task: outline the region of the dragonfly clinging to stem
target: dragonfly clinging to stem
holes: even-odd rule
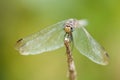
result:
[[[87,31],[84,26],[86,26],[87,22],[86,20],[69,19],[57,23],[51,26],[49,26],[42,30],[38,32],[24,38],[19,39],[16,44],[16,49],[23,55],[33,55],[38,54],[49,51],[55,50],[64,46],[64,39],[68,37],[71,42],[72,40],[77,50],[82,54],[87,57],[94,62],[103,65],[107,65],[108,63],[109,57],[105,49],[90,35]]]

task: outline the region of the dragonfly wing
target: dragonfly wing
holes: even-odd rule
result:
[[[79,51],[79,52],[87,57],[94,62],[99,64],[104,65],[108,64],[108,55],[104,48],[94,39],[93,38],[86,30],[84,27],[79,26],[78,28],[75,28],[77,29],[73,32],[74,42],[75,40],[74,44],[75,42],[75,46]]]
[[[32,54],[32,55],[41,53],[57,49],[63,46],[64,44],[63,45],[64,35],[65,34],[64,29],[63,31],[65,21],[61,21],[63,22],[60,22],[51,26],[48,27],[39,32],[36,33],[24,38],[17,41],[16,45],[16,49],[23,55],[27,55]]]

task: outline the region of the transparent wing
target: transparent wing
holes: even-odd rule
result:
[[[41,53],[57,49],[63,46],[64,45],[63,41],[64,39],[64,35],[65,33],[63,29],[64,25],[64,24],[66,20],[64,21],[63,21],[48,27],[39,32],[36,33],[24,38],[17,41],[16,45],[16,49],[23,55],[27,55],[32,54],[32,55]]]
[[[80,53],[84,55],[90,59],[94,62],[99,64],[104,65],[108,64],[108,55],[104,48],[95,40],[93,39],[91,35],[87,32],[85,28],[80,26],[81,27],[77,28],[76,29],[73,33],[74,40],[75,46],[79,51]]]

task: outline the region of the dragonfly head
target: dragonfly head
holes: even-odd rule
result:
[[[64,29],[66,33],[70,33],[73,32],[74,29],[76,25],[76,20],[74,19],[70,19],[68,20],[67,20],[65,24]]]

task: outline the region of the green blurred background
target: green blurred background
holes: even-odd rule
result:
[[[14,46],[16,42],[19,38],[24,37],[28,35],[43,29],[44,28],[48,26],[63,20],[71,18],[82,19],[86,19],[89,21],[89,25],[86,28],[97,41],[106,48],[110,56],[110,64],[106,66],[102,66],[94,63],[87,58],[82,55],[75,49],[74,48],[73,54],[77,71],[77,79],[80,80],[120,80],[120,48],[120,1],[118,0],[0,0],[0,80],[68,80],[67,75],[68,70],[65,52],[65,48],[61,48],[57,50],[38,55],[30,56],[23,56],[18,53],[14,48]]]

